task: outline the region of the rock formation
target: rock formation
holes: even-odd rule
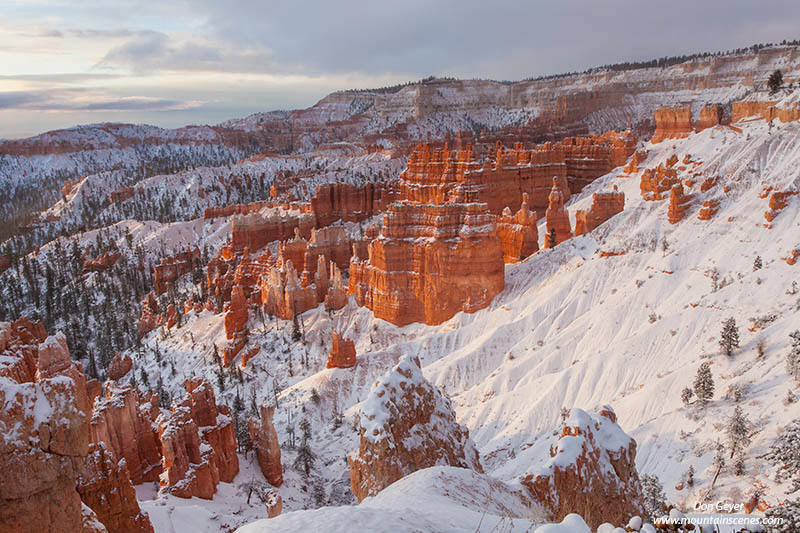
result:
[[[349,293],[354,294],[358,304],[370,308],[376,316],[401,326],[414,322],[422,322],[433,325],[441,323],[460,311],[471,312],[486,307],[504,287],[504,269],[500,242],[496,234],[493,216],[488,213],[485,204],[451,204],[437,205],[400,202],[391,205],[385,215],[381,234],[369,244],[368,257],[353,257],[350,266]]]
[[[706,221],[711,219],[716,213],[719,205],[719,201],[713,199],[704,201],[702,206],[698,214],[698,219]]]
[[[332,339],[332,346],[327,363],[326,368],[349,368],[355,366],[356,362],[356,352],[354,342],[349,339],[345,339],[340,332],[335,330]]]
[[[780,192],[776,191],[771,193],[769,200],[769,210],[765,212],[764,217],[768,222],[772,222],[788,204],[788,198],[799,193],[796,191],[792,191]]]
[[[273,422],[274,406],[260,405],[260,421],[252,418],[248,422],[248,427],[250,438],[256,453],[259,466],[266,480],[275,487],[281,486],[283,482],[283,474],[281,460],[281,452],[278,437]]]
[[[125,376],[131,370],[133,362],[129,356],[124,356],[120,353],[116,353],[110,363],[107,370],[109,379],[116,381]]]
[[[265,495],[265,505],[267,513],[267,518],[273,518],[279,516],[282,510],[282,499],[279,493],[275,490],[269,489]]]
[[[692,125],[691,108],[687,105],[672,108],[668,107],[659,107],[654,112],[654,116],[656,127],[655,133],[651,139],[651,143],[657,143],[667,139],[677,139],[684,138],[694,131]]]
[[[313,215],[296,210],[287,210],[280,208],[272,208],[245,215],[234,215],[232,219],[232,238],[231,243],[234,251],[240,251],[246,248],[253,252],[259,250],[269,243],[278,240],[288,240],[294,236],[297,228],[303,237],[308,238],[315,223]]]
[[[734,123],[750,117],[754,117],[768,121],[774,120],[778,120],[782,122],[787,122],[800,120],[800,105],[796,104],[788,107],[783,106],[779,107],[776,101],[750,101],[732,102],[731,121]]]
[[[86,378],[76,363],[70,359],[65,338],[61,333],[45,338],[44,328],[39,324],[23,318],[12,324],[0,322],[0,423],[0,517],[4,533],[55,531],[67,533],[93,531],[153,531],[148,517],[140,512],[130,480],[115,459],[112,463],[115,471],[99,477],[87,475],[98,465],[93,447],[90,454],[90,433],[88,419],[90,412]]]
[[[549,203],[546,213],[546,225],[545,248],[550,248],[573,237],[568,213],[564,206],[567,197],[563,192],[556,177],[553,177],[553,183],[549,198]],[[555,238],[553,243],[553,235]]]
[[[127,466],[128,475],[135,485],[148,481],[156,481],[161,471],[161,444],[158,437],[156,421],[159,412],[155,396],[145,399],[141,398],[138,390],[131,387],[118,385],[112,381],[106,381],[103,386],[103,394],[96,402],[89,429],[92,443],[104,443],[110,453],[119,459],[124,459]]]
[[[84,261],[83,268],[83,273],[105,271],[117,262],[121,255],[119,251],[113,251],[102,254],[95,258],[88,258]]]
[[[668,219],[671,224],[675,224],[681,220],[684,216],[685,212],[688,208],[691,200],[691,195],[685,195],[684,192],[683,187],[679,182],[672,187],[670,197],[668,212]]]
[[[497,219],[497,233],[503,253],[504,262],[509,263],[516,262],[524,259],[538,250],[537,213],[528,209],[529,194],[524,193],[520,209],[516,214],[512,215],[510,208],[506,208]]]
[[[723,109],[721,104],[706,104],[700,109],[699,118],[694,125],[697,132],[720,124],[723,116]]]
[[[168,290],[169,284],[190,271],[194,268],[199,266],[200,250],[196,247],[195,249],[183,252],[171,257],[162,259],[158,265],[154,265],[154,288],[157,296]]]
[[[96,513],[98,519],[107,529],[109,533],[121,533],[154,532],[153,527],[147,515],[141,511],[124,461],[119,461],[104,443],[90,445],[88,456],[81,469],[77,484],[77,489],[82,501]]]
[[[613,216],[621,212],[624,208],[625,198],[623,193],[618,191],[615,185],[612,192],[596,193],[593,194],[593,202],[591,206],[588,210],[577,210],[576,217],[575,236],[591,232],[598,226]]]
[[[376,494],[391,483],[417,470],[443,464],[467,468],[482,472],[477,451],[469,438],[468,430],[457,423],[450,401],[423,377],[418,358],[406,356],[390,371],[376,382],[361,407],[359,432],[360,448],[349,456],[351,485],[354,494],[359,501]]]
[[[172,412],[158,423],[163,455],[162,462],[163,471],[160,477],[160,486],[176,496],[187,498],[194,496],[206,499],[212,499],[219,481],[231,482],[238,472],[239,467],[236,452],[237,445],[229,409],[223,406],[218,409],[212,387],[206,381],[187,381],[185,385],[187,393],[181,403],[174,406]]]
[[[133,187],[126,187],[110,192],[109,197],[110,204],[123,202],[133,197],[136,191]]]
[[[654,168],[645,169],[641,174],[640,189],[642,198],[647,201],[654,201],[663,199],[666,192],[671,190],[674,185],[680,183],[680,179],[677,174],[677,170],[671,166],[663,163]]]
[[[335,263],[330,262],[330,275],[328,279],[328,287],[324,298],[325,308],[331,311],[342,309],[347,303],[347,294],[345,285],[343,283],[341,270]],[[316,283],[319,287],[319,282]]]
[[[141,305],[142,309],[138,326],[139,335],[143,336],[160,326],[166,324],[166,318],[161,314],[159,312],[158,304],[154,295],[153,292],[149,292],[143,300]]]
[[[579,513],[593,530],[603,523],[625,524],[631,517],[642,513],[642,491],[635,465],[636,442],[616,424],[616,416],[611,408],[606,406],[599,414],[590,413],[574,408],[565,423],[560,438],[550,448],[551,459],[537,471],[525,475],[520,482],[529,489],[533,498],[545,509],[547,521],[559,521],[571,513]]]
[[[387,193],[381,184],[369,183],[360,188],[348,183],[319,184],[314,197],[309,201],[316,220],[316,227],[321,228],[329,225],[338,220],[355,222],[368,218],[377,214],[385,208]]]

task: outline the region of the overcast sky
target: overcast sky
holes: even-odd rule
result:
[[[0,138],[15,138],[76,124],[108,121],[143,122],[172,127],[188,124],[214,123],[259,111],[308,107],[333,90],[383,86],[432,75],[509,79],[583,69],[601,64],[748,46],[754,43],[800,38],[800,2],[796,0],[677,0],[644,2],[640,0],[457,1],[253,0],[97,0],[74,2],[67,0],[2,0],[0,7]]]

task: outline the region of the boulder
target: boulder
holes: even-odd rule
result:
[[[473,469],[482,473],[478,453],[469,437],[468,429],[458,424],[449,399],[423,377],[418,358],[406,356],[373,386],[361,407],[359,432],[360,448],[349,456],[351,485],[354,494],[359,501],[374,495],[395,481],[415,471],[436,465],[447,465]]]
[[[546,512],[546,520],[559,521],[572,512],[579,514],[594,531],[601,523],[624,524],[633,516],[641,516],[643,507],[642,490],[635,464],[636,442],[617,425],[616,416],[611,408],[607,406],[597,414],[573,408],[557,441],[550,448],[551,459],[536,471],[524,475],[521,482]]]

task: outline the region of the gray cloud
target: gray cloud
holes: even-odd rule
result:
[[[189,109],[200,106],[200,102],[153,97],[135,96],[116,97],[112,95],[96,94],[84,89],[53,89],[38,91],[17,91],[0,93],[0,110],[62,111],[171,111]]]

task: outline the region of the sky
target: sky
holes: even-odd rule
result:
[[[371,0],[190,0],[144,1],[0,0],[0,138],[18,138],[72,125],[110,121],[154,124],[166,127],[217,123],[264,110],[306,108],[334,90],[379,87],[422,78],[430,75],[515,80],[538,75],[580,70],[608,63],[745,47],[753,43],[800,39],[800,3],[795,0],[679,0],[642,2],[625,0],[491,0],[406,0],[402,2]]]

